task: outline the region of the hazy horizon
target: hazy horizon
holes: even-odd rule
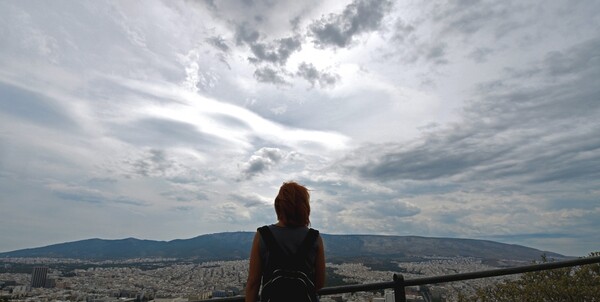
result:
[[[311,189],[312,226],[326,233],[472,238],[512,243],[572,256],[583,256],[600,249],[600,68],[600,2],[594,1],[470,1],[442,2],[359,0],[349,1],[153,1],[1,1],[0,6],[0,205],[0,252],[91,238],[147,238],[163,240],[227,231],[250,230],[275,221],[272,201],[283,181],[295,180]]]
[[[401,236],[397,235],[357,234],[330,234],[321,232],[327,249],[327,254],[335,260],[339,256],[339,251],[346,251],[347,245],[355,246],[356,242],[348,244],[348,240],[366,240],[363,247],[369,255],[372,249],[383,241],[385,246],[389,247],[391,243],[385,240],[397,240],[398,249],[387,249],[382,255],[392,258],[399,253],[411,257],[431,257],[436,255],[440,257],[447,257],[444,253],[436,254],[438,250],[431,246],[442,245],[446,246],[446,254],[456,252],[455,257],[466,257],[498,259],[516,259],[523,256],[523,249],[528,250],[532,260],[539,260],[545,253],[547,257],[576,257],[572,255],[564,255],[547,250],[539,250],[526,246],[484,239],[414,236],[410,235]],[[232,231],[203,234],[188,238],[176,238],[164,240],[154,240],[150,238],[137,238],[133,237],[119,238],[88,238],[72,241],[55,243],[45,246],[33,247],[11,251],[2,251],[0,254],[32,250],[39,254],[41,249],[51,248],[61,246],[59,251],[50,252],[53,256],[47,258],[66,259],[89,259],[89,252],[94,253],[98,252],[104,256],[96,255],[92,258],[112,258],[102,253],[118,251],[124,252],[130,256],[119,255],[114,259],[120,259],[124,257],[128,259],[139,258],[135,256],[131,256],[142,243],[131,245],[108,248],[105,244],[120,244],[131,241],[168,244],[179,244],[178,251],[170,250],[174,254],[159,256],[184,260],[188,257],[182,255],[197,255],[190,251],[200,247],[210,250],[215,246],[200,246],[196,240],[204,240],[215,236],[231,245],[231,238],[236,238],[237,245],[226,248],[218,247],[217,250],[224,253],[233,253],[237,251],[248,252],[248,258],[254,231]],[[153,254],[160,254],[164,246],[151,245],[143,247],[143,258],[157,258]],[[74,250],[79,257],[69,256],[69,252],[64,249],[64,245],[70,245],[75,244]],[[87,249],[97,245],[96,241],[104,241],[101,251]],[[46,258],[42,256],[29,257],[21,255],[0,259],[19,258],[23,257],[33,259]],[[357,250],[354,256],[359,257],[366,255]],[[473,255],[475,245],[479,247],[477,251],[478,255]],[[469,246],[466,250],[461,249],[461,245]],[[534,250],[540,251],[538,255],[533,255]],[[414,254],[415,249],[423,254]],[[461,251],[472,256],[461,255]],[[181,245],[183,241],[188,242],[185,246]],[[156,250],[147,250],[148,246]],[[91,246],[85,246],[88,241]],[[345,253],[343,257],[350,257]],[[241,233],[246,236],[239,237]],[[449,248],[454,252],[448,252]],[[497,253],[504,255],[499,257]],[[490,255],[495,253],[495,257]],[[359,237],[363,239],[355,239]]]
[[[180,240],[186,240],[209,235],[229,233],[255,233],[257,230],[234,230],[232,231],[208,233],[185,238],[174,238],[161,240],[149,238],[140,238],[129,236],[130,237],[107,238],[94,237],[77,239],[64,242],[57,242],[41,246],[33,246],[15,250],[0,251],[0,253],[29,249],[34,249],[57,245],[90,240],[98,240],[117,241],[130,239],[154,241],[159,242],[168,242]],[[327,236],[378,236],[401,237],[416,237],[436,239],[449,239],[490,241],[504,244],[524,246],[530,248],[535,248],[521,244],[517,244],[510,242],[505,242],[498,240],[474,238],[452,237],[421,236],[413,235],[399,235],[381,234],[339,233],[325,233],[321,232],[322,235]],[[583,256],[590,256],[588,255],[571,255],[561,254],[564,256],[570,257]],[[555,251],[547,250],[541,250],[539,251],[556,253]],[[250,249],[249,245],[248,249]]]

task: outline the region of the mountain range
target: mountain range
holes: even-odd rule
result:
[[[42,257],[88,259],[100,260],[163,257],[168,258],[191,259],[202,261],[248,259],[254,232],[226,232],[198,236],[193,238],[168,241],[143,240],[130,238],[116,240],[90,239],[0,253],[0,258],[13,257]],[[540,259],[541,255],[557,259],[570,258],[559,254],[527,247],[484,240],[409,236],[355,235],[334,235],[322,234],[325,245],[325,250],[328,261],[368,258],[373,259],[420,259],[430,257],[470,257],[493,260],[532,261]]]

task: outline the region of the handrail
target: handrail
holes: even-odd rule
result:
[[[330,295],[344,293],[349,293],[363,291],[372,291],[386,289],[397,289],[412,286],[450,282],[492,277],[546,270],[583,265],[589,264],[600,263],[600,255],[593,257],[587,257],[575,259],[522,266],[474,272],[410,279],[404,280],[402,275],[394,274],[394,281],[364,284],[348,285],[322,288],[318,293],[320,295]],[[221,302],[244,302],[244,296],[234,296],[236,297],[218,298],[200,301]],[[397,295],[395,301],[405,301],[404,295]]]

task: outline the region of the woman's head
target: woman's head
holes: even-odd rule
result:
[[[280,189],[274,204],[278,220],[287,226],[308,226],[310,223],[309,217],[310,213],[310,206],[309,202],[310,196],[307,188],[295,182],[284,182]]]

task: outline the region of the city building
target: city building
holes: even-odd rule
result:
[[[41,288],[45,287],[47,279],[48,269],[48,267],[34,267],[33,269],[31,281],[31,287],[34,288]]]

